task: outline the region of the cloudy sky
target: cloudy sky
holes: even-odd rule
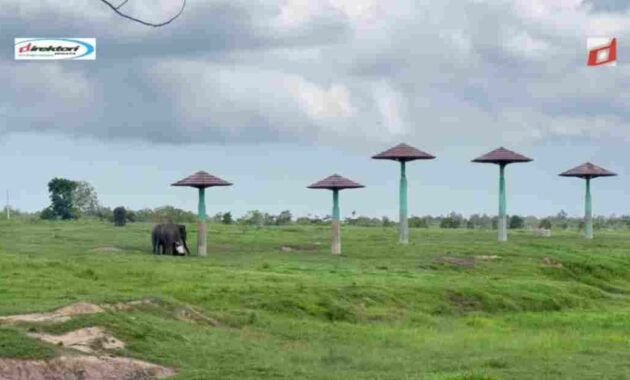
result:
[[[328,213],[331,201],[328,192],[308,190],[304,186],[336,172],[362,183],[368,188],[342,193],[342,212],[396,217],[398,172],[396,163],[369,160],[370,156],[402,141],[436,155],[438,159],[409,165],[411,214],[497,213],[498,169],[492,165],[471,164],[470,160],[501,145],[534,158],[535,162],[508,167],[509,212],[531,215],[552,215],[563,209],[576,216],[583,212],[583,181],[557,177],[558,173],[589,160],[621,175],[596,181],[594,188],[596,214],[630,214],[630,130],[625,122],[630,114],[630,69],[625,59],[630,39],[630,6],[619,0],[189,0],[184,15],[169,26],[155,30],[118,17],[98,0],[0,0],[0,112],[0,191],[10,190],[13,207],[34,212],[48,205],[46,182],[56,175],[93,183],[104,205],[137,208],[170,205],[195,210],[196,196],[192,190],[168,187],[170,183],[202,169],[235,183],[235,187],[212,189],[208,197],[208,213],[230,210],[239,215],[254,208],[273,213],[290,208],[296,215]],[[14,61],[12,46],[16,37],[96,37],[98,57],[95,61]],[[617,67],[586,67],[586,39],[590,37],[618,37],[619,62]],[[174,0],[130,0],[125,7],[131,15],[158,22],[175,13],[180,3]]]

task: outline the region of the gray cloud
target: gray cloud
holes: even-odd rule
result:
[[[96,62],[17,62],[7,55],[0,56],[0,67],[5,85],[0,93],[0,128],[1,132],[46,131],[107,139],[138,139],[163,143],[220,142],[254,143],[267,141],[298,142],[320,141],[332,144],[359,145],[401,140],[419,140],[423,144],[529,142],[558,137],[630,137],[621,124],[628,116],[628,97],[624,92],[630,73],[623,61],[615,68],[585,68],[586,36],[615,34],[619,38],[623,60],[623,41],[630,38],[630,14],[621,8],[607,8],[577,0],[546,1],[538,0],[398,1],[394,3],[380,0],[282,0],[265,2],[235,1],[192,2],[182,17],[171,26],[158,30],[131,24],[94,3],[41,1],[38,7],[13,0],[1,0],[0,17],[5,45],[12,44],[12,37],[73,35],[98,38],[98,57]],[[137,0],[133,12],[144,13],[153,5]],[[171,10],[159,8],[149,17],[159,18]]]

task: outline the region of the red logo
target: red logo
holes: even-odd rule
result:
[[[615,66],[617,57],[617,43],[616,38],[608,39],[610,38],[590,38],[587,40],[588,56],[587,66],[593,66],[608,65]]]
[[[26,45],[19,48],[19,53],[22,53],[31,51],[31,45],[30,43]]]

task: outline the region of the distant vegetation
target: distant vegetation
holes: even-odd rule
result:
[[[100,204],[96,191],[89,183],[61,178],[54,178],[48,183],[51,205],[38,213],[29,213],[11,208],[11,218],[26,219],[68,220],[77,219],[95,219],[113,223],[115,210]],[[263,226],[306,225],[324,225],[330,222],[331,216],[327,214],[322,216],[308,214],[304,216],[295,217],[290,210],[283,211],[276,215],[258,210],[251,210],[237,219],[231,212],[220,212],[208,218],[211,223],[230,225],[234,224],[259,227]],[[488,230],[497,229],[498,217],[484,214],[474,214],[466,217],[456,212],[452,212],[447,215],[439,216],[409,216],[409,228],[475,229]],[[118,225],[136,222],[160,223],[164,222],[193,223],[197,220],[196,213],[169,206],[165,206],[152,209],[133,210],[121,206],[125,213],[119,215]],[[555,215],[543,218],[515,215],[509,216],[508,225],[510,229],[536,228],[566,230],[583,228],[583,221],[581,217],[569,217],[564,210]],[[342,221],[347,225],[366,227],[394,227],[398,222],[385,216],[379,218],[357,215],[354,211]],[[594,229],[630,229],[630,215],[620,216],[613,215],[608,217],[600,216],[594,217]]]

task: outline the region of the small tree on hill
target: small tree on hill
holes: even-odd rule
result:
[[[510,217],[509,222],[509,228],[512,229],[519,229],[524,228],[525,222],[524,218],[521,217],[517,215],[514,215]]]
[[[460,228],[463,222],[463,217],[460,215],[454,212],[453,212],[447,217],[442,219],[440,223],[440,228],[453,229],[455,229]]]
[[[233,218],[231,212],[227,212],[223,214],[221,218],[221,222],[222,224],[231,225],[233,222]]]
[[[542,229],[546,229],[550,230],[552,228],[552,224],[550,220],[547,218],[542,220],[541,220],[538,227]]]
[[[75,205],[81,212],[82,216],[89,216],[94,217],[98,216],[98,214],[100,207],[96,191],[92,185],[85,181],[78,181],[73,196]]]
[[[286,225],[291,224],[292,220],[292,215],[290,211],[288,210],[284,210],[286,211],[283,211],[277,216],[275,221],[277,225]]]
[[[48,188],[50,195],[51,205],[40,214],[43,219],[61,219],[63,220],[78,219],[80,212],[76,206],[74,197],[76,188],[78,187],[78,183],[74,181],[62,178],[53,178],[48,184]]]
[[[116,207],[113,211],[113,217],[114,225],[117,226],[123,226],[125,225],[127,220],[126,215],[126,210],[124,207],[120,206],[121,207]]]

